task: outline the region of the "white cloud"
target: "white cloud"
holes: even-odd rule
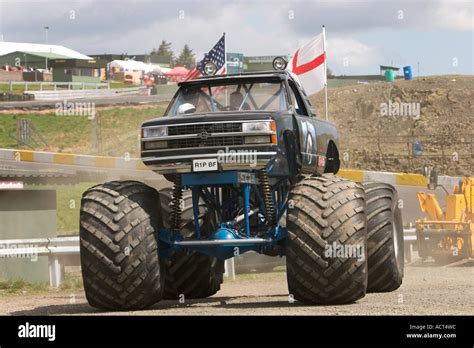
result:
[[[335,37],[327,40],[327,56],[328,66],[336,73],[350,74],[352,72],[360,68],[376,67],[384,61],[384,55],[381,48],[367,45],[354,39],[345,37]]]
[[[465,31],[474,31],[474,2],[463,0],[443,0],[435,10],[436,23],[440,28],[448,30]]]
[[[328,31],[328,65],[337,73],[349,74],[364,71],[373,72],[379,64],[388,64],[393,59],[403,62],[403,57],[397,56],[405,51],[391,52],[388,42],[378,32],[426,32],[430,35],[436,35],[436,31],[452,31],[454,35],[461,32],[472,32],[473,0],[403,0],[383,1],[377,0],[350,1],[346,0],[268,1],[246,1],[242,0],[222,1],[213,0],[199,1],[165,1],[143,0],[100,1],[88,0],[0,0],[0,32],[7,41],[44,42],[44,25],[50,25],[49,42],[66,46],[85,54],[118,53],[140,54],[149,52],[164,39],[172,42],[176,55],[188,43],[198,59],[215,43],[223,32],[227,33],[227,51],[241,52],[247,55],[271,55],[293,53],[296,48],[320,32],[322,24],[326,24]],[[181,10],[185,12],[183,20],[178,19]],[[71,11],[75,11],[75,20],[70,19]],[[403,20],[398,19],[399,11],[403,11]],[[343,66],[345,57],[349,66]],[[370,45],[364,39],[370,39]]]
[[[223,32],[226,32],[227,44],[227,50],[234,52],[243,52],[248,55],[286,54],[296,49],[298,41],[294,38],[294,33],[283,26],[278,17],[262,18],[262,26],[254,22],[252,26],[246,24],[258,19],[259,15],[265,13],[267,6],[262,4],[252,5],[243,10],[239,4],[228,4],[224,7],[215,9],[211,18],[185,10],[183,19],[178,18],[178,12],[173,16],[169,16],[152,21],[145,21],[139,26],[123,30],[112,36],[98,34],[89,36],[85,41],[83,35],[76,35],[68,39],[68,44],[91,53],[111,52],[122,53],[133,53],[148,52],[159,44],[162,38],[172,42],[174,51],[177,55],[184,45],[189,43],[199,59],[219,39]]]

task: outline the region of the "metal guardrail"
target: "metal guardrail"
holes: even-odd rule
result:
[[[53,90],[56,91],[58,86],[64,86],[70,89],[73,87],[81,87],[83,90],[86,87],[92,87],[96,89],[103,87],[110,89],[110,82],[102,82],[98,83],[92,82],[60,82],[38,81],[0,81],[0,85],[9,84],[9,90],[13,92],[13,86],[17,85],[24,86],[25,91],[28,91],[28,86],[39,86],[41,92],[44,86],[53,86]]]
[[[0,240],[0,258],[13,257],[27,257],[48,256],[49,273],[50,283],[50,287],[58,287],[64,278],[64,265],[69,262],[71,257],[75,257],[78,259],[80,250],[79,247],[79,236],[73,236],[69,237],[44,238],[26,239]],[[79,264],[78,260],[73,260],[73,264]]]
[[[409,242],[416,241],[416,228],[404,228],[404,240],[405,242]]]
[[[416,230],[415,228],[405,228],[404,231],[404,248],[405,258],[406,262],[412,262],[413,248],[417,241]]]
[[[20,257],[27,255],[48,256],[49,260],[49,264],[50,286],[55,288],[59,286],[64,277],[64,265],[67,264],[75,266],[80,266],[79,255],[80,251],[79,242],[79,236],[71,236],[69,237],[43,238],[14,240],[0,240],[0,258],[7,257]],[[406,255],[410,255],[406,262],[411,262],[411,257],[413,245],[416,241],[416,232],[415,228],[404,229],[404,239]],[[235,264],[233,259],[225,261],[225,275],[235,280]]]
[[[87,89],[55,91],[25,91],[25,94],[30,94],[34,95],[34,99],[38,101],[61,100],[65,100],[87,98],[103,98],[116,97],[130,95],[138,95],[145,92],[148,89],[145,87],[134,87],[130,88],[108,89]]]

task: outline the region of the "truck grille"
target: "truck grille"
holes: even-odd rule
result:
[[[240,123],[230,122],[232,123],[226,123],[204,124],[190,124],[175,126],[168,126],[168,135],[171,136],[178,135],[182,135],[199,134],[204,132],[211,133],[217,133],[242,132],[242,124]]]
[[[168,140],[168,148],[171,149],[185,148],[202,147],[216,147],[233,146],[244,145],[244,136],[227,136],[225,137],[210,137],[206,139],[196,138],[188,138]]]

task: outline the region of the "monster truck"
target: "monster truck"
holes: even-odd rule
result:
[[[277,57],[274,66],[280,70],[223,75],[213,75],[216,66],[209,62],[204,69],[207,74],[198,79],[182,82],[163,116],[142,124],[141,153],[143,164],[172,183],[172,187],[158,191],[138,181],[114,181],[92,187],[83,194],[80,215],[80,247],[84,288],[89,305],[103,309],[126,310],[147,308],[161,299],[202,298],[216,294],[223,280],[224,260],[251,250],[276,257],[286,256],[289,296],[306,304],[332,304],[351,303],[365,296],[367,291],[392,291],[400,286],[403,274],[403,242],[401,218],[395,189],[390,185],[379,183],[359,184],[336,176],[340,166],[337,134],[335,125],[318,117],[296,76],[282,68],[286,62]]]

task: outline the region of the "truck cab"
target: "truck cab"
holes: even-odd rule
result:
[[[314,108],[295,75],[287,70],[211,76],[206,76],[193,80],[179,83],[179,89],[174,96],[163,117],[147,121],[142,125],[141,155],[143,163],[159,174],[180,173],[187,173],[195,171],[219,171],[243,169],[255,170],[267,167],[270,176],[282,176],[330,172],[336,173],[339,168],[339,158],[337,149],[338,139],[335,125],[318,117]]]

